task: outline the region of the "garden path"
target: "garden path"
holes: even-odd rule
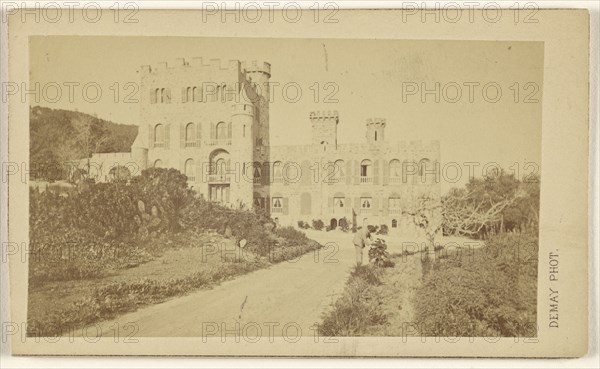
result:
[[[310,252],[295,260],[283,262],[222,283],[210,290],[203,290],[159,304],[143,308],[131,313],[125,314],[115,320],[120,328],[129,323],[135,323],[137,330],[135,337],[227,337],[231,340],[236,333],[243,336],[253,337],[258,335],[262,338],[285,336],[291,337],[315,335],[315,325],[321,321],[321,316],[338,297],[343,290],[355,259],[351,233],[333,232],[319,232],[308,230],[307,235],[325,246],[317,252]],[[101,324],[102,333],[107,336],[114,335],[115,319]]]

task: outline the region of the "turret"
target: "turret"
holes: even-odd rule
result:
[[[367,129],[366,136],[368,143],[377,144],[384,141],[385,136],[385,132],[386,120],[382,118],[374,118],[372,119],[368,119],[366,123]]]
[[[271,76],[271,66],[268,62],[260,61],[252,60],[254,61],[242,62],[241,67],[245,70],[246,76],[256,87],[256,92],[261,96],[265,97],[266,101],[268,102],[270,98],[270,90],[268,82]]]
[[[337,126],[339,122],[339,115],[337,111],[317,111],[310,113],[310,119],[312,127],[312,134],[313,138],[312,141],[313,145],[323,147],[323,151],[329,146],[337,149]]]

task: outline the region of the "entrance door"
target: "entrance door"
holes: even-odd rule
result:
[[[337,219],[333,218],[332,218],[330,222],[330,226],[331,230],[333,230],[337,229],[338,224]]]

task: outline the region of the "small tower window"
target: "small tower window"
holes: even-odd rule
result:
[[[376,130],[374,133],[374,139],[376,142],[378,138],[378,134]]]

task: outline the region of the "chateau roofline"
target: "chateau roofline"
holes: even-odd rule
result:
[[[271,74],[271,66],[269,62],[253,60],[247,61],[242,61],[235,59],[224,60],[220,59],[210,59],[206,63],[203,57],[192,57],[189,61],[184,58],[176,58],[169,61],[160,61],[156,66],[146,65],[141,65],[141,71],[145,73],[150,73],[168,70],[172,70],[188,68],[204,68],[223,71],[230,70],[241,70],[247,73],[264,73],[270,76]]]

